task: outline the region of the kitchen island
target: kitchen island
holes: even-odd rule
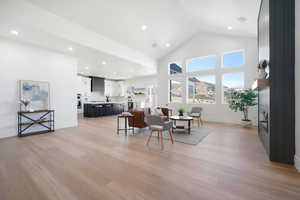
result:
[[[84,117],[91,117],[91,118],[104,116],[122,114],[120,113],[124,112],[124,103],[112,102],[89,102],[84,104]]]

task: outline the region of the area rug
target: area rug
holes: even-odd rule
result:
[[[191,133],[192,134],[189,134],[186,132],[182,130],[174,130],[173,135],[173,139],[177,142],[179,142],[187,144],[195,145],[201,142],[206,136],[210,134],[211,130],[207,129],[209,128],[202,127],[200,128],[192,128]],[[166,130],[166,132],[164,132],[164,139],[171,139],[169,138],[169,134]]]

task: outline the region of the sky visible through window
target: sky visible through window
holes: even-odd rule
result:
[[[194,72],[206,70],[210,70],[214,68],[215,68],[216,64],[216,56],[210,56],[208,57],[198,58],[187,61],[187,68],[188,72]]]
[[[244,74],[242,71],[241,73],[237,73],[225,74],[223,76],[223,85],[230,88],[243,88],[244,84]]]
[[[244,52],[242,51],[238,51],[240,52],[236,52],[225,54],[223,56],[223,67],[239,67],[243,65],[244,63]]]

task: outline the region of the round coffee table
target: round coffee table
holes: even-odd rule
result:
[[[191,122],[193,119],[192,117],[186,116],[171,116],[170,118],[173,122],[172,131],[174,131],[176,129],[181,129],[183,128],[179,128],[176,126],[176,122],[179,121],[184,121],[188,122],[188,127],[187,131],[190,135],[191,133]]]

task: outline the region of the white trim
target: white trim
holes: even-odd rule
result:
[[[295,167],[298,171],[300,174],[300,156],[299,158],[296,154],[294,157]]]
[[[168,99],[167,103],[170,104],[171,102],[170,89],[170,79],[167,79],[167,83],[168,89],[167,87],[168,95]]]

